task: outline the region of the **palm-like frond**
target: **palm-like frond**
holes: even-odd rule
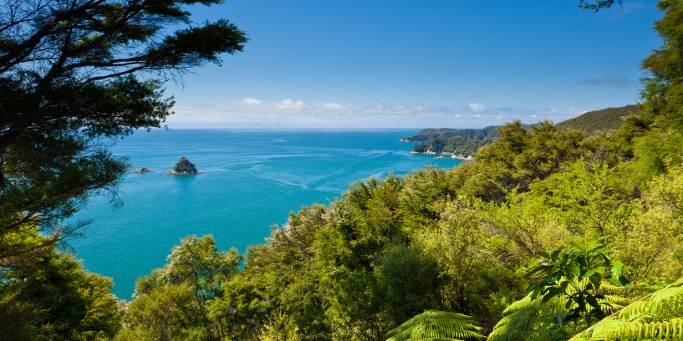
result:
[[[528,341],[541,340],[565,340],[574,333],[566,334],[577,328],[581,328],[580,322],[567,323],[565,320],[572,306],[567,307],[567,301],[561,296],[555,297],[543,303],[543,297],[538,297],[534,300],[530,294],[525,297],[513,303],[504,310],[502,319],[495,325],[493,330],[488,337],[488,341],[517,341],[524,340]],[[632,301],[630,298],[620,295],[625,288],[604,282],[601,286],[601,290],[606,296],[597,300],[605,313],[612,313],[621,309]],[[587,280],[573,283],[575,287],[582,288]]]
[[[464,341],[485,339],[485,338],[480,332],[482,328],[474,324],[473,318],[464,314],[432,310],[428,310],[411,318],[399,326],[386,333],[387,341],[420,340],[450,340],[454,341],[459,340]]]
[[[632,302],[633,302],[633,298],[622,296],[625,287],[612,284],[606,282],[601,285],[601,290],[605,292],[605,297],[599,300],[602,311],[607,314],[611,314],[616,312],[620,310]]]
[[[544,340],[553,339],[551,335],[556,324],[556,317],[567,313],[567,309],[564,307],[565,303],[561,298],[553,298],[542,304],[542,298],[531,299],[531,294],[513,303],[504,310],[502,319],[495,325],[493,330],[489,335],[487,340],[492,341]]]
[[[628,305],[616,313],[604,319],[572,338],[573,341],[604,340],[628,340],[632,339],[645,340],[683,340],[683,277],[673,284],[648,295],[637,301]]]

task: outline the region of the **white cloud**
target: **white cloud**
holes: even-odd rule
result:
[[[300,110],[304,108],[305,104],[303,101],[299,100],[293,100],[288,98],[282,100],[278,103],[276,104],[276,108],[282,110],[287,111],[291,111]]]
[[[238,102],[240,103],[249,106],[259,106],[263,104],[263,101],[255,98],[245,97]]]
[[[326,102],[321,104],[321,107],[326,110],[333,111],[340,111],[345,109],[345,105],[334,102]]]
[[[482,104],[473,102],[467,104],[469,108],[472,112],[483,112],[486,110],[486,106]]]
[[[484,104],[472,103],[445,105],[432,105],[428,104],[414,105],[383,103],[356,104],[331,101],[308,104],[303,101],[290,98],[273,101],[262,100],[256,98],[247,97],[222,103],[205,103],[193,105],[178,105],[174,107],[176,114],[169,118],[169,126],[200,127],[275,127],[279,128],[290,127],[318,128],[331,127],[373,127],[382,128],[407,127],[411,128],[430,127],[480,127],[502,123],[503,119],[509,120],[520,119],[530,123],[545,115],[552,114],[557,122],[576,108],[569,108],[568,112],[562,113],[547,112],[551,109],[536,110],[528,108],[496,107],[488,108]]]

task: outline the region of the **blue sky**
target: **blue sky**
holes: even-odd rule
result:
[[[479,127],[519,119],[529,123],[548,117],[557,122],[589,110],[634,103],[639,99],[640,79],[644,74],[639,64],[660,42],[653,29],[653,22],[661,16],[653,1],[623,1],[623,6],[597,13],[578,9],[578,0],[529,1],[361,0],[228,0],[224,5],[208,7],[196,6],[191,9],[195,22],[227,18],[246,32],[250,40],[243,53],[225,56],[222,66],[205,65],[184,76],[181,84],[169,83],[167,93],[176,96],[175,114],[168,122],[169,127],[290,128],[378,128]]]

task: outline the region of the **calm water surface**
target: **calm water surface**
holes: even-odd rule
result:
[[[409,155],[410,144],[398,142],[401,137],[413,135],[416,131],[269,131],[265,132],[218,130],[160,130],[149,132],[139,132],[116,143],[112,148],[114,155],[128,158],[134,168],[147,167],[155,171],[147,174],[127,174],[119,189],[120,206],[112,205],[110,197],[95,196],[75,219],[92,221],[83,231],[83,237],[71,240],[70,244],[88,269],[114,278],[114,294],[122,298],[130,298],[137,278],[164,264],[169,250],[185,236],[212,234],[222,250],[233,246],[243,251],[250,245],[262,243],[269,234],[272,225],[285,223],[289,212],[299,210],[302,206],[317,203],[327,204],[346,190],[351,183],[371,177],[383,177],[389,174],[404,174],[428,164],[438,167],[452,167],[458,164],[458,160]],[[204,173],[196,176],[169,176],[164,174],[181,156],[186,156]]]

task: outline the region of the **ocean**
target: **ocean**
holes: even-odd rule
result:
[[[84,264],[87,269],[112,278],[114,282],[113,292],[120,298],[129,299],[133,292],[136,279],[163,265],[172,247],[186,236],[212,234],[223,251],[235,246],[242,253],[249,246],[264,242],[273,225],[285,223],[290,212],[315,203],[329,204],[355,182],[373,177],[381,178],[391,174],[404,174],[427,165],[445,168],[455,167],[461,161],[409,154],[412,144],[399,142],[400,137],[413,136],[417,131],[375,130],[358,131],[332,130],[310,131],[188,130],[187,129],[140,131],[113,144],[110,148],[115,156],[128,158],[133,168],[150,167],[154,172],[143,174],[128,174],[123,178],[114,201],[110,195],[96,195],[89,199],[86,205],[70,222],[89,221],[79,237],[68,240],[68,246]],[[193,176],[172,176],[164,174],[182,156],[186,156],[203,174]]]

